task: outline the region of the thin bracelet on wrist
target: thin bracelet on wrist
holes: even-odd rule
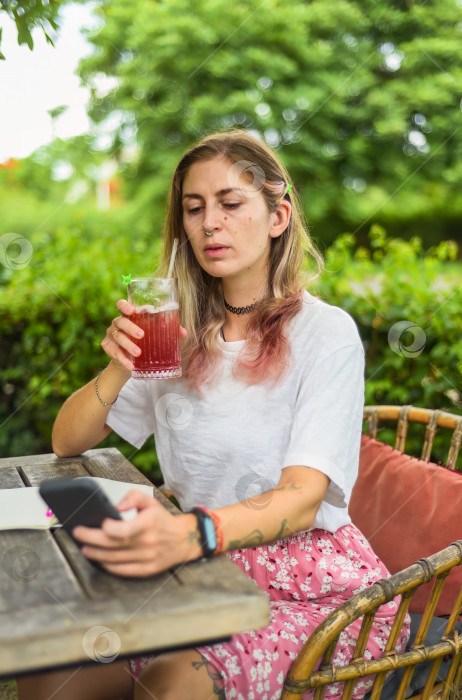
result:
[[[117,400],[118,396],[117,396],[113,402],[107,402],[102,399],[99,393],[98,386],[97,382],[99,378],[107,368],[104,368],[104,369],[100,371],[95,379],[95,385],[96,393],[97,397],[102,405],[106,407],[110,407],[110,406],[114,405]]]

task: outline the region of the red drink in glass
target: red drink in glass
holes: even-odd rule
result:
[[[129,316],[130,320],[144,331],[144,336],[140,339],[132,338],[133,342],[140,348],[141,353],[138,357],[132,356],[132,360],[135,367],[132,373],[132,377],[141,379],[181,377],[182,373],[180,355],[180,347],[179,330],[180,324],[178,303],[176,299],[176,280],[168,279],[149,279],[144,280],[133,280],[129,289],[129,300],[135,307],[135,312]],[[139,282],[137,289],[133,287]],[[173,292],[169,293],[171,285]]]
[[[176,377],[181,376],[179,337],[179,308],[162,311],[156,311],[151,307],[139,307],[136,313],[130,316],[131,320],[145,332],[142,339],[133,339],[134,343],[140,348],[141,354],[137,357],[131,357],[135,367],[132,375],[137,378],[168,377]]]

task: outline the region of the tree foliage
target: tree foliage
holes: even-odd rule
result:
[[[345,308],[356,319],[367,351],[366,403],[405,403],[460,412],[462,303],[457,245],[442,238],[461,238],[458,224],[462,211],[460,192],[462,175],[460,109],[462,1],[458,0],[315,0],[290,4],[277,0],[249,0],[245,3],[228,3],[221,0],[111,0],[97,9],[106,22],[90,37],[96,52],[82,62],[80,73],[93,92],[91,115],[103,130],[112,124],[113,140],[105,153],[96,133],[50,144],[29,158],[0,165],[0,294],[2,388],[0,447],[2,455],[49,452],[52,422],[64,400],[106,364],[99,342],[115,313],[114,301],[125,294],[121,274],[151,275],[156,266],[167,191],[173,169],[185,149],[206,132],[234,126],[246,127],[279,151],[301,195],[317,244],[329,243],[326,272],[317,287],[327,301]],[[113,196],[110,211],[96,208],[96,190],[107,160],[117,160],[125,198]],[[0,2],[0,10],[16,11],[29,34],[34,26],[47,26],[43,8],[55,11],[62,2]],[[108,440],[123,449],[136,465],[159,477],[153,442],[137,453],[113,435]],[[63,179],[58,172],[64,166],[73,174]],[[51,110],[57,120],[61,108]]]
[[[58,14],[60,6],[70,0],[0,0],[0,11],[6,12],[11,19],[15,22],[18,34],[18,44],[26,44],[32,50],[34,45],[32,33],[35,28],[40,28],[43,32],[47,42],[53,45],[53,40],[50,32],[58,30]],[[0,50],[0,59],[6,59]],[[1,45],[2,31],[0,27],[0,47]]]
[[[338,237],[327,253],[325,273],[316,287],[325,300],[346,309],[357,322],[366,353],[365,404],[413,405],[429,408],[437,408],[457,414],[462,414],[462,340],[460,334],[462,319],[462,290],[460,285],[461,269],[460,263],[456,263],[457,245],[454,241],[442,241],[425,252],[418,236],[406,241],[396,238],[389,238],[380,226],[374,225],[370,230],[368,248],[356,245],[355,237],[348,234]],[[444,434],[436,436],[432,459],[444,461],[446,457]],[[423,425],[419,440],[416,435],[405,443],[414,455],[419,456],[424,434]],[[383,430],[379,439],[394,443],[393,430]],[[462,471],[462,459],[458,466]]]
[[[0,236],[0,324],[2,331],[0,354],[2,400],[0,404],[0,452],[1,456],[51,451],[51,428],[60,406],[71,393],[94,377],[107,363],[107,357],[99,345],[111,320],[119,314],[115,306],[117,299],[127,296],[121,275],[131,273],[149,276],[154,272],[159,254],[159,241],[133,239],[130,214],[124,209],[97,210],[94,191],[74,201],[69,183],[53,180],[53,156],[48,162],[37,163],[27,158],[0,170],[0,215],[3,230]],[[122,447],[138,466],[153,469],[157,462],[153,445],[138,456],[115,435],[106,443]],[[75,160],[85,141],[77,138],[74,146]],[[42,183],[48,183],[45,197]],[[23,185],[28,182],[27,193]]]
[[[150,0],[114,0],[101,6],[105,26],[89,38],[97,50],[81,64],[81,74],[93,91],[91,115],[98,122],[117,116],[111,152],[116,154],[135,137],[140,150],[136,161],[126,167],[131,195],[139,197],[140,215],[159,218],[172,169],[185,148],[208,131],[239,125],[253,130],[279,151],[300,191],[317,239],[329,242],[342,231],[355,231],[364,239],[372,221],[384,224],[390,232],[421,235],[426,243],[432,243],[437,229],[439,237],[457,237],[457,222],[462,212],[462,139],[460,101],[462,3],[456,0],[317,0],[289,3],[279,0],[250,0],[245,3],[230,3],[223,0],[171,0],[157,3]],[[99,89],[94,77],[102,74],[118,79],[117,87],[104,93]]]

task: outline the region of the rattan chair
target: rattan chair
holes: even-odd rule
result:
[[[449,449],[444,465],[453,470],[457,469],[457,462],[462,440],[462,416],[456,415],[438,410],[433,410],[408,406],[365,406],[364,411],[364,419],[367,423],[367,433],[370,437],[378,438],[379,422],[389,422],[396,423],[396,436],[394,448],[405,452],[409,425],[414,424],[426,424],[423,446],[420,455],[421,460],[430,460],[435,437],[441,428],[452,431]]]
[[[316,628],[293,663],[285,680],[282,700],[298,700],[307,689],[315,689],[314,700],[322,700],[329,683],[343,682],[342,700],[350,700],[357,681],[368,676],[374,678],[371,700],[381,697],[406,698],[459,698],[462,672],[462,644],[458,644],[460,625],[457,621],[462,609],[462,587],[458,592],[448,619],[435,618],[434,613],[446,579],[451,569],[462,564],[462,540],[458,540],[443,550],[417,562],[387,579],[379,581],[341,605]],[[395,448],[404,451],[409,426],[414,423],[427,424],[420,459],[430,459],[435,436],[440,427],[452,431],[445,467],[456,469],[462,436],[462,416],[408,406],[367,406],[364,411],[367,434],[376,439],[381,421],[396,423]],[[375,614],[381,605],[391,600],[398,594],[403,596],[385,649],[380,659],[366,660],[364,654]],[[434,579],[432,591],[412,642],[405,651],[397,654],[394,648],[413,594],[418,588]],[[352,660],[347,666],[335,667],[332,662],[338,637],[349,624],[361,616],[363,620]],[[429,634],[438,623],[442,629],[437,638]]]

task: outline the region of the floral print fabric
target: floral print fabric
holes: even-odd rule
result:
[[[218,670],[222,677],[227,699],[246,700],[275,700],[280,698],[285,676],[304,643],[319,623],[343,602],[381,578],[385,578],[389,575],[382,562],[377,558],[366,539],[354,525],[350,524],[333,533],[319,529],[300,532],[273,543],[256,547],[230,551],[225,554],[267,593],[271,601],[271,622],[267,628],[233,635],[229,642],[195,648],[198,652]],[[399,598],[379,608],[364,657],[379,658],[384,649],[398,606]],[[334,665],[346,665],[352,657],[362,619],[357,619],[341,633],[334,656]],[[360,700],[372,687],[373,679],[361,679],[354,685],[353,698]],[[155,656],[130,659],[131,674],[136,678]],[[327,687],[325,697],[334,700],[340,697],[343,683],[333,683]],[[398,651],[404,649],[409,636],[409,618],[396,647]],[[314,691],[308,690],[302,695],[303,700],[312,699]]]

